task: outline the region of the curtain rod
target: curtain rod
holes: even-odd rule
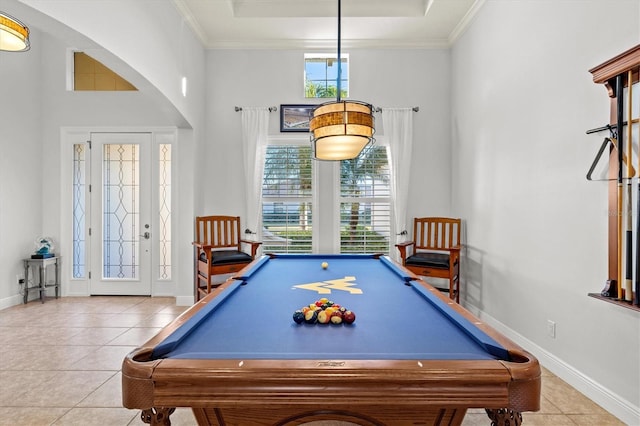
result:
[[[269,112],[273,112],[277,111],[277,107],[273,106],[268,108]],[[239,112],[242,111],[242,107],[234,106],[235,112]]]
[[[375,109],[374,107],[374,112],[381,112],[384,110],[380,107],[376,107]],[[417,106],[416,106],[411,109],[415,112],[417,112],[419,111],[419,107]]]

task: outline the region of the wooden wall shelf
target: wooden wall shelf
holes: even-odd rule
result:
[[[639,312],[640,312],[640,306],[637,306],[627,302],[621,300],[608,297],[604,297],[602,296],[598,293],[588,293],[588,296],[596,299],[601,300],[629,309]]]

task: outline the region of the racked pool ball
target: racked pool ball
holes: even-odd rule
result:
[[[305,322],[309,324],[315,324],[317,321],[318,315],[318,311],[312,310],[310,310],[305,313]]]
[[[323,269],[327,269],[329,265],[328,262],[323,262],[322,261],[321,266]]]
[[[331,316],[330,320],[332,324],[341,324],[343,321],[343,316],[341,312],[339,311],[334,311],[331,315]]]
[[[301,310],[296,310],[293,314],[293,319],[297,324],[301,324],[305,319],[305,315],[303,311]]]
[[[354,312],[348,310],[344,312],[342,316],[343,321],[347,324],[350,324],[354,322],[356,317]]]
[[[330,321],[331,314],[329,313],[325,310],[322,310],[318,312],[317,318],[317,322],[320,324],[328,324]]]

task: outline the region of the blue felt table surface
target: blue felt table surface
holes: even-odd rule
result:
[[[362,257],[308,255],[291,257],[278,257],[266,260],[264,265],[254,270],[244,282],[240,281],[210,303],[168,339],[154,349],[154,357],[201,359],[389,359],[394,360],[419,359],[469,360],[492,359],[508,356],[502,347],[470,323],[454,313],[452,317],[441,312],[449,310],[446,305],[416,283],[408,280],[379,260]],[[357,321],[350,325],[297,324],[291,319],[294,311],[317,300],[323,296],[355,312]],[[353,277],[352,293],[343,289],[330,288],[328,281]],[[320,282],[315,288],[326,288],[332,293],[328,294],[294,286]],[[327,270],[321,268],[322,261],[329,262]]]

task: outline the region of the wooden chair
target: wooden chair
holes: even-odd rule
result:
[[[405,267],[418,275],[429,277],[445,278],[449,280],[449,297],[459,303],[460,290],[459,285],[460,257],[460,242],[461,218],[427,217],[414,219],[413,241],[396,244]],[[413,250],[408,253],[407,248],[413,246]]]
[[[241,233],[240,218],[232,216],[204,216],[195,218],[195,236],[196,240],[192,243],[195,250],[195,296],[197,301],[212,291],[212,277],[216,275],[235,273],[253,261],[261,242],[252,241],[241,239]],[[246,245],[250,246],[250,255],[241,249]]]

